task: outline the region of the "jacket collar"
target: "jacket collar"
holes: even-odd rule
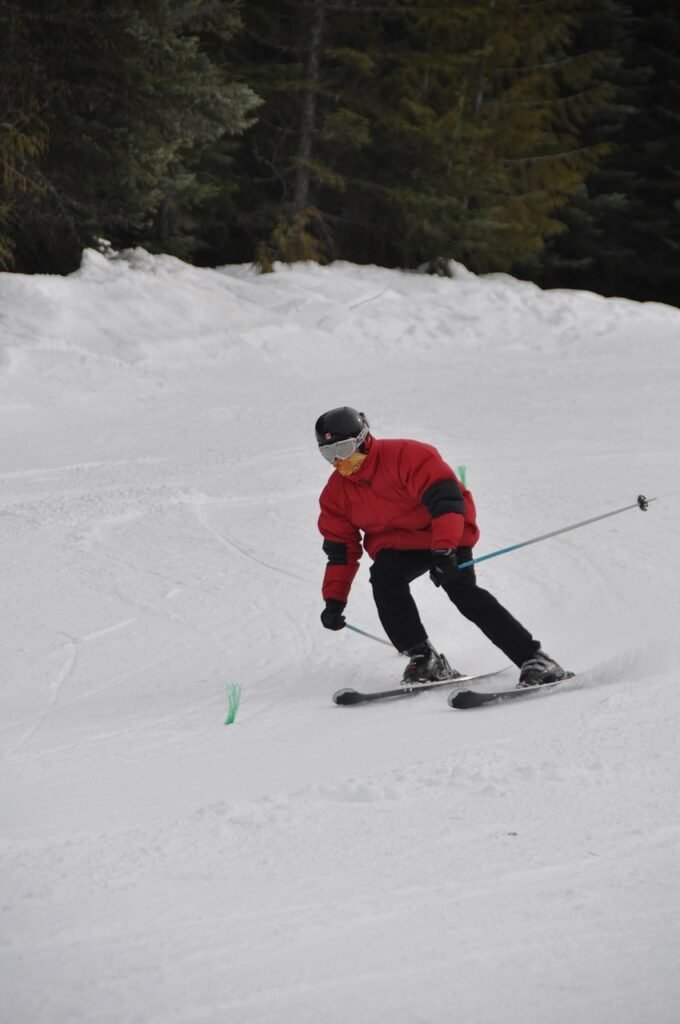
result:
[[[366,459],[355,473],[348,477],[341,478],[348,483],[367,483],[373,476],[376,470],[378,461],[380,442],[371,436],[371,442],[368,451]],[[338,472],[337,476],[342,476]]]

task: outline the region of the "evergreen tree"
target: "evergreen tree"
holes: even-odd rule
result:
[[[641,300],[658,300],[680,306],[680,10],[669,0],[659,0],[653,5],[635,0],[624,4],[608,4],[602,21],[589,20],[590,29],[608,35],[619,55],[617,78],[621,100],[608,124],[617,145],[598,171],[590,176],[580,194],[561,214],[569,231],[549,247],[543,266],[533,269],[533,276],[545,285],[593,289],[607,295],[622,295]],[[604,131],[597,123],[591,130]]]
[[[573,56],[568,49],[586,0],[460,0],[455,4],[438,0],[376,0],[368,4],[345,0],[251,0],[246,13],[242,73],[266,102],[257,125],[248,134],[240,171],[243,183],[242,241],[258,247],[262,259],[331,258],[337,254],[353,260],[412,266],[436,256],[460,258],[477,270],[507,269],[512,261],[542,247],[546,238],[563,228],[555,216],[603,153],[597,146],[582,146],[578,130],[586,115],[604,99],[597,73],[605,58],[600,51]]]
[[[671,0],[657,0],[653,6],[636,0],[632,8],[639,21],[635,62],[651,71],[639,108],[626,125],[627,148],[631,155],[629,166],[636,176],[631,215],[625,222],[624,242],[637,256],[613,279],[606,281],[607,290],[622,282],[626,294],[634,298],[654,300],[680,305],[680,7]]]
[[[221,236],[210,235],[206,257],[219,261],[226,258],[248,259],[257,254],[265,268],[275,259],[323,259],[321,240],[309,228],[314,222],[321,223],[316,210],[308,208],[311,200],[311,159],[315,153],[322,77],[325,73],[327,21],[327,0],[250,0],[243,8],[244,29],[228,53],[242,82],[249,84],[264,101],[256,122],[243,138],[235,170],[240,203],[230,219],[229,227]]]
[[[472,220],[467,241],[468,261],[476,270],[507,269],[517,260],[542,251],[546,240],[564,229],[556,214],[607,151],[600,143],[586,143],[581,130],[586,120],[607,101],[607,88],[600,77],[609,57],[599,46],[574,55],[570,45],[580,26],[585,5],[579,0],[570,3],[535,0],[525,3],[499,1],[486,5],[486,16],[474,30],[482,33],[483,52],[477,71],[479,82],[471,113],[481,132],[476,158],[467,170],[470,184],[466,205],[473,201],[479,213]]]
[[[16,206],[12,220],[18,266],[28,269],[70,270],[79,263],[81,248],[102,234],[116,245],[141,244],[153,249],[188,257],[196,244],[196,210],[223,185],[201,172],[201,159],[207,146],[226,134],[242,132],[257,101],[250,88],[232,83],[224,71],[210,61],[200,36],[230,35],[238,26],[234,7],[207,0],[150,0],[135,3],[124,0],[63,0],[46,5],[38,0],[28,0],[20,8],[8,5],[14,25],[27,37],[27,48],[50,96],[45,121],[50,134],[47,154],[34,165],[34,178],[39,187]]]
[[[437,255],[453,255],[471,217],[466,201],[466,181],[482,131],[466,116],[465,82],[472,69],[481,58],[481,48],[469,33],[479,9],[479,4],[470,2],[453,5],[418,2],[410,4],[386,3],[377,18],[374,11],[366,16],[367,24],[360,37],[370,42],[363,52],[343,50],[364,73],[364,88],[349,95],[351,107],[342,113],[346,121],[358,120],[364,130],[360,145],[339,149],[336,168],[343,182],[342,192],[325,199],[336,227],[340,249],[360,261],[412,266]]]
[[[12,220],[19,198],[37,190],[37,186],[31,174],[31,167],[45,149],[47,134],[43,116],[47,97],[26,50],[24,37],[19,28],[8,15],[7,4],[1,4],[0,10],[0,270],[10,269],[14,264],[14,241],[12,235]]]

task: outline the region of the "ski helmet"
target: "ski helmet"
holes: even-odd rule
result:
[[[369,424],[364,414],[350,407],[344,406],[329,411],[320,416],[315,425],[316,439],[322,454],[329,462],[333,462],[337,459],[345,459],[362,446],[368,436]]]

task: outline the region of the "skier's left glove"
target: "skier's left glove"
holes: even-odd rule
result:
[[[446,586],[455,583],[459,577],[460,572],[457,561],[456,550],[452,548],[438,549],[432,551],[433,564],[430,573],[430,577],[436,586]]]
[[[324,627],[331,630],[339,630],[345,627],[345,618],[343,614],[346,604],[342,601],[331,599],[326,599],[326,607],[321,614],[321,621]]]

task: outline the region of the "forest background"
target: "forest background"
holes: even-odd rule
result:
[[[550,287],[565,287],[680,305],[680,4],[675,0],[225,0],[0,0],[0,269],[29,273],[70,273],[79,266],[83,248],[109,243],[115,248],[139,246],[207,267],[254,261],[266,272],[278,261],[345,261],[445,273],[452,258],[476,273],[505,272]]]

